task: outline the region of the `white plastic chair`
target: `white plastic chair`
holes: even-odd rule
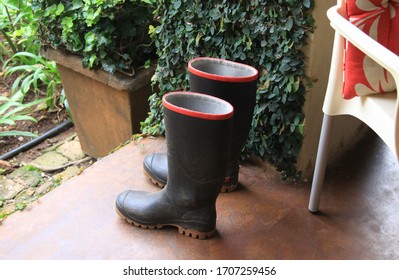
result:
[[[347,100],[343,99],[342,95],[343,79],[343,63],[345,39],[349,41],[363,52],[382,66],[391,73],[394,78],[397,90],[399,85],[399,57],[395,54],[374,40],[348,21],[345,15],[345,7],[342,0],[338,0],[338,4],[327,11],[327,15],[330,21],[331,26],[335,29],[335,34],[330,74],[325,98],[323,106],[324,115],[320,138],[308,209],[314,213],[319,210],[320,198],[322,190],[328,155],[328,148],[333,122],[333,116],[340,115],[351,115],[357,118],[369,126],[388,146],[399,161],[399,125],[398,121],[399,113],[398,109],[399,105],[398,97],[396,92],[357,97]]]

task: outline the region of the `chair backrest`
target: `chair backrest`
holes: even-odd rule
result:
[[[344,0],[338,0],[337,5],[328,10],[327,15],[330,19],[331,25],[336,31],[335,36],[329,80],[325,99],[323,107],[323,112],[328,115],[351,115],[357,118],[366,124],[378,134],[394,153],[399,161],[399,99],[396,91],[388,93],[354,97],[351,99],[343,99],[342,92],[344,80],[344,73],[345,45],[347,40],[387,70],[393,77],[397,88],[399,88],[399,57],[395,54],[368,36],[347,20],[346,9]],[[354,0],[345,0],[347,1],[356,1]],[[399,33],[397,37],[399,41]]]

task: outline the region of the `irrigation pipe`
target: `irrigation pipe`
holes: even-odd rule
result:
[[[39,144],[48,138],[50,138],[58,134],[72,126],[74,124],[69,120],[67,120],[62,123],[44,133],[37,137],[6,153],[0,156],[0,160],[5,160],[15,156],[22,152],[23,152],[32,148]]]

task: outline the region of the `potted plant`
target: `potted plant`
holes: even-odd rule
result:
[[[32,5],[35,12],[39,14],[39,34],[42,45],[41,54],[45,57],[56,62],[82,149],[89,155],[98,158],[107,154],[140,130],[140,122],[144,120],[148,111],[148,98],[151,93],[151,78],[154,73],[154,69],[151,65],[151,59],[155,58],[155,51],[148,33],[149,26],[153,24],[153,0],[116,0],[112,1],[96,0],[89,1],[77,0],[66,1],[52,0],[33,0]]]

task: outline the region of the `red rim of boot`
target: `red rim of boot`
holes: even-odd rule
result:
[[[232,105],[226,101],[222,99],[204,94],[191,92],[171,92],[164,95],[162,99],[162,103],[164,107],[174,112],[188,116],[209,120],[225,120],[230,118],[233,116],[234,110]],[[205,99],[214,102],[216,102],[222,105],[226,108],[225,112],[216,114],[197,111],[175,105],[171,103],[166,99],[172,95],[187,95],[194,96],[190,98],[196,98],[204,100]]]
[[[258,76],[258,70],[251,66],[244,64],[223,59],[206,57],[198,57],[200,58],[195,58],[189,61],[188,66],[189,72],[195,75],[205,78],[218,81],[238,83],[246,82],[250,82],[256,80]],[[200,62],[202,61],[211,61],[212,63],[232,66],[236,68],[244,69],[251,73],[250,75],[236,76],[219,75],[214,73],[206,72],[196,68],[194,65],[196,62]]]

